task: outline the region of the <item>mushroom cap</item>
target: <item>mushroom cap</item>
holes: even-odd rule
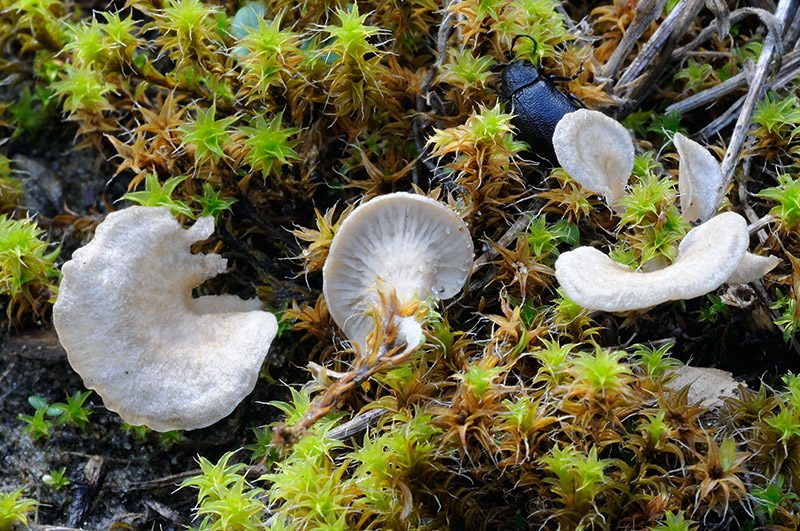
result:
[[[725,212],[689,231],[679,245],[679,254],[677,260],[666,268],[646,273],[638,272],[615,262],[599,250],[589,247],[581,247],[560,255],[555,264],[555,274],[567,296],[575,303],[585,308],[613,312],[620,312],[650,307],[671,300],[688,299],[703,295],[715,289],[728,280],[744,257],[749,241],[746,220],[734,212]]]
[[[62,269],[63,277],[52,315],[55,327],[72,367],[81,375],[87,388],[95,390],[103,399],[106,406],[132,425],[145,425],[157,431],[203,428],[228,415],[255,385],[262,362],[277,331],[277,320],[272,314],[258,310],[258,300],[246,301],[231,295],[192,298],[192,288],[225,270],[226,260],[215,254],[191,254],[190,244],[207,238],[214,230],[213,217],[200,218],[189,230],[184,230],[166,207],[134,206],[111,214],[98,226],[93,240],[75,253]]]
[[[715,215],[721,199],[720,192],[723,185],[723,178],[720,165],[710,152],[699,144],[678,132],[673,138],[676,147],[680,158],[679,175],[679,189],[682,213],[685,220],[691,222],[698,221],[703,222]]]
[[[623,195],[634,165],[634,146],[628,131],[620,123],[598,111],[580,109],[566,115],[558,122],[553,135],[553,145],[559,163],[570,176],[588,190],[604,196],[608,205],[614,206]]]
[[[781,259],[775,256],[762,256],[747,252],[742,259],[736,268],[726,281],[728,284],[747,284],[761,278],[765,275],[780,263]]]
[[[467,227],[457,214],[443,203],[421,195],[399,192],[378,197],[358,206],[344,221],[333,239],[323,271],[323,291],[331,316],[350,340],[363,348],[374,321],[364,313],[380,301],[375,286],[382,281],[392,286],[401,300],[407,301],[416,296],[422,300],[430,296],[439,299],[447,299],[457,294],[469,275],[473,258],[473,244]]]

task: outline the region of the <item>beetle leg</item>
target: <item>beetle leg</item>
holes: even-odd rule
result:
[[[576,73],[571,76],[561,76],[551,75],[545,76],[551,81],[571,81],[576,79],[584,70],[583,63],[585,62],[581,61],[579,69]]]
[[[571,93],[569,93],[568,95],[567,93],[567,98],[574,103],[585,109],[587,108],[585,104],[578,97]]]

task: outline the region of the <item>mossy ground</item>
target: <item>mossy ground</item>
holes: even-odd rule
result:
[[[704,140],[722,161],[734,125],[716,121],[749,91],[745,83],[680,116],[666,109],[746,72],[763,51],[771,25],[730,2],[732,26],[706,8],[697,13],[664,56],[645,63],[637,80],[622,84],[632,63],[672,10],[694,5],[693,0],[672,1],[643,29],[618,69],[609,66],[625,32],[633,32],[636,2],[562,3],[541,0],[305,2],[302,10],[277,0],[253,6],[182,0],[132,0],[125,5],[45,0],[0,0],[0,130],[9,137],[0,148],[0,213],[37,224],[62,263],[86,240],[106,212],[133,203],[169,205],[185,224],[203,213],[217,217],[217,233],[197,250],[220,252],[231,269],[199,290],[258,298],[285,319],[255,391],[230,417],[209,428],[176,437],[126,431],[95,394],[88,397],[89,426],[50,425],[50,434],[34,440],[32,395],[52,404],[83,389],[57,346],[49,320],[56,287],[47,274],[17,274],[25,296],[2,290],[7,332],[0,354],[0,491],[25,486],[25,495],[40,502],[29,523],[105,529],[287,529],[574,529],[796,529],[800,491],[800,388],[795,303],[800,285],[798,100],[793,42],[784,42],[782,69],[758,104],[722,208],[737,211],[753,222],[771,212],[774,217],[751,241],[751,251],[782,257],[781,266],[755,285],[623,315],[585,312],[560,294],[552,272],[556,255],[578,245],[596,245],[635,265],[653,257],[674,258],[676,237],[664,220],[678,215],[672,190],[678,165],[669,136],[679,131]],[[380,312],[405,310],[425,320],[426,345],[399,360],[357,355],[343,343],[321,297],[321,271],[331,239],[349,206],[380,194],[413,189],[449,203],[469,224],[479,263],[461,296],[447,303],[400,308],[388,297]],[[557,85],[592,107],[616,116],[632,131],[637,147],[636,179],[662,191],[638,223],[624,223],[561,171],[528,161],[536,152],[519,143],[496,91],[502,65],[514,53],[556,75],[580,74]],[[728,370],[751,388],[720,410],[706,411],[665,387],[673,361]],[[323,435],[376,408],[383,410],[367,432],[338,441]],[[72,484],[58,493],[45,483],[42,475],[65,466]],[[373,376],[357,383],[337,375],[355,368]],[[92,469],[101,459],[105,476],[92,490]]]

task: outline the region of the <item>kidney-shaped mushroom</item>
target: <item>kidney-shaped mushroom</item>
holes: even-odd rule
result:
[[[262,362],[277,331],[276,317],[259,309],[258,300],[246,301],[232,295],[192,297],[192,288],[225,270],[226,260],[216,254],[191,254],[191,244],[209,237],[214,229],[213,217],[200,218],[188,231],[183,229],[167,208],[134,206],[111,214],[98,226],[93,240],[75,253],[62,269],[63,277],[53,312],[54,324],[72,366],[82,377],[86,386],[99,394],[108,408],[133,425],[145,425],[157,431],[203,428],[228,415],[255,385]]]
[[[593,247],[580,247],[560,255],[555,264],[556,276],[567,297],[584,308],[613,312],[622,312],[650,307],[672,300],[688,299],[709,293],[724,283],[750,282],[765,274],[780,261],[775,258],[747,254],[749,239],[745,218],[733,212],[725,212],[692,229],[679,244],[679,256],[673,264],[658,270],[647,272],[636,271],[615,262],[608,256]]]
[[[473,259],[473,244],[467,227],[457,214],[443,203],[421,195],[399,192],[378,197],[359,206],[345,219],[333,240],[323,271],[323,291],[331,316],[352,342],[363,348],[367,337],[373,326],[373,321],[366,313],[371,306],[380,303],[376,288],[380,281],[392,286],[401,301],[408,301],[415,297],[425,299],[430,296],[436,299],[447,299],[457,294],[468,277]]]

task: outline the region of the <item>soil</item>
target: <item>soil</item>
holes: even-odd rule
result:
[[[85,405],[91,410],[90,423],[85,432],[69,425],[52,428],[50,438],[35,441],[24,429],[26,424],[16,417],[20,414],[34,414],[27,398],[35,394],[50,402],[65,401],[66,395],[84,389],[81,379],[70,367],[52,326],[44,325],[6,336],[0,350],[0,488],[26,486],[26,495],[39,501],[40,505],[31,523],[33,529],[55,525],[86,529],[147,529],[176,530],[192,524],[191,516],[196,497],[194,489],[177,489],[183,479],[198,473],[197,460],[200,455],[215,462],[223,453],[255,442],[251,427],[277,421],[278,410],[268,405],[268,401],[286,399],[287,389],[283,384],[271,385],[262,377],[252,394],[227,418],[208,428],[181,433],[179,443],[162,442],[160,433],[148,432],[143,439],[130,430],[124,430],[119,416],[105,409],[100,398],[93,393]],[[64,467],[71,484],[57,492],[43,482],[43,475]],[[235,459],[249,461],[250,451],[241,451]],[[290,369],[296,378],[300,371]]]

